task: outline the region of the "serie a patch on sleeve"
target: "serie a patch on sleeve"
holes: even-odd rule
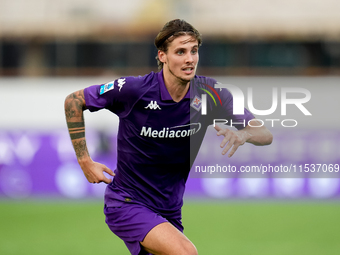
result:
[[[101,85],[100,90],[100,95],[101,95],[113,89],[114,89],[114,81],[111,81],[111,82]]]

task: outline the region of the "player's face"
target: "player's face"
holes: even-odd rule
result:
[[[197,40],[193,37],[189,35],[184,35],[176,38],[169,44],[167,53],[161,52],[160,60],[164,63],[163,68],[164,75],[169,75],[173,78],[177,79],[181,82],[187,82],[194,78],[196,72],[197,64],[199,59],[198,48],[198,44]]]

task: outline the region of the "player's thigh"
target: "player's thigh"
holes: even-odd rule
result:
[[[156,226],[148,232],[141,244],[147,252],[157,255],[198,255],[196,248],[192,242],[181,232],[171,224],[167,221]]]

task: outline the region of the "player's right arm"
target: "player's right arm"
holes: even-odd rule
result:
[[[79,164],[83,171],[85,176],[90,183],[97,183],[102,182],[109,183],[112,181],[105,176],[103,172],[106,172],[112,176],[114,176],[113,171],[102,164],[93,161],[90,156],[88,150],[86,142],[85,133],[85,127],[84,116],[83,112],[87,109],[84,94],[84,90],[80,90],[70,94],[66,97],[64,106],[67,125],[70,136],[76,155]]]

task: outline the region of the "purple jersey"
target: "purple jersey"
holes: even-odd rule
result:
[[[192,83],[188,92],[180,102],[173,101],[165,86],[163,78],[163,72],[153,73],[144,76],[119,78],[113,82],[102,85],[96,85],[89,87],[84,90],[86,105],[91,112],[105,108],[119,116],[119,126],[117,140],[117,167],[113,182],[106,188],[105,203],[108,207],[117,200],[124,200],[142,204],[165,215],[171,215],[179,212],[183,202],[183,195],[186,183],[193,159],[196,155],[208,126],[212,124],[214,118],[231,119],[236,122],[249,121],[254,116],[246,110],[244,115],[232,116],[232,96],[229,91],[225,89],[216,91],[213,87],[216,81],[209,78],[197,76],[194,80],[201,81]],[[218,93],[219,104],[213,103],[213,98],[207,97],[207,114],[203,115],[198,111],[202,94],[204,90],[211,89]],[[195,141],[195,149],[190,141]],[[244,128],[240,124],[237,128]]]

